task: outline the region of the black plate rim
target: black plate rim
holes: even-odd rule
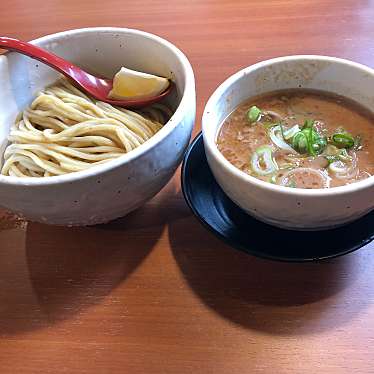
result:
[[[314,262],[320,262],[346,255],[360,249],[374,240],[374,233],[364,240],[343,251],[324,256],[303,258],[278,257],[261,252],[263,251],[250,250],[238,244],[231,241],[206,221],[200,213],[195,207],[189,192],[186,190],[187,180],[186,172],[190,156],[197,144],[203,136],[201,130],[195,137],[189,146],[184,156],[181,168],[181,187],[184,198],[188,206],[200,223],[217,237],[230,247],[241,251],[248,255],[252,255],[260,258],[277,262],[299,263]],[[291,232],[294,230],[286,230]]]

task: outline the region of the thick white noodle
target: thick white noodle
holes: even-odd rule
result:
[[[142,144],[155,134],[171,116],[172,112],[164,104],[154,104],[137,112],[130,110],[113,106],[103,102],[97,102],[74,87],[64,77],[53,85],[40,92],[31,105],[18,116],[9,134],[9,143],[4,153],[1,174],[20,177],[40,177],[53,176],[83,170],[118,157],[134,149]]]

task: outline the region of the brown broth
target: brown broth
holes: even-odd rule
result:
[[[224,121],[218,134],[217,141],[218,148],[227,160],[242,171],[265,181],[270,181],[270,176],[258,176],[253,172],[250,161],[253,154],[259,146],[268,145],[272,147],[275,160],[279,166],[287,160],[297,159],[295,162],[298,168],[314,169],[324,174],[329,182],[329,188],[348,184],[374,175],[374,116],[359,105],[343,97],[313,90],[294,89],[279,91],[253,98],[239,105]],[[321,155],[316,157],[301,155],[293,156],[284,151],[279,151],[270,139],[267,128],[259,122],[254,124],[248,122],[246,114],[249,108],[254,105],[258,106],[262,111],[272,111],[280,115],[285,128],[289,128],[298,123],[301,128],[306,119],[313,119],[323,134],[327,136],[332,135],[338,127],[342,127],[353,136],[361,135],[362,141],[362,148],[354,153],[358,159],[355,175],[345,179],[337,178],[327,167],[327,159]],[[309,173],[309,177],[303,181],[302,172],[297,175],[297,187],[304,188],[322,188],[315,180],[315,175]],[[290,171],[284,170],[277,171],[276,180],[284,180],[285,176]],[[348,153],[353,154],[352,149]]]

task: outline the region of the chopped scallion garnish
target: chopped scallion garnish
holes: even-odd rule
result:
[[[352,159],[352,157],[350,156],[345,148],[341,149],[339,154],[338,157],[341,161],[351,161]]]
[[[251,166],[253,171],[258,175],[262,176],[271,174],[278,170],[278,166],[275,160],[273,159],[272,150],[269,146],[262,146],[258,148],[253,154],[251,160]]]
[[[355,141],[353,137],[348,133],[336,133],[331,136],[330,143],[331,143],[337,147],[340,148],[344,148],[348,149],[353,147],[355,143]]]
[[[323,152],[327,145],[327,141],[325,137],[321,136],[317,132],[314,127],[314,120],[306,120],[303,127],[301,131],[297,132],[292,139],[292,145],[295,150],[302,154],[307,153],[311,156],[317,155]]]
[[[302,154],[307,153],[308,151],[308,139],[306,135],[303,131],[299,131],[301,132],[296,133],[292,139],[292,147],[298,152]]]
[[[302,129],[313,128],[314,124],[314,120],[307,119],[306,121],[305,119],[304,125]]]
[[[334,162],[338,161],[345,162],[351,162],[352,160],[352,156],[350,156],[345,148],[341,149],[338,149],[335,147],[339,152],[332,154],[333,153],[327,154],[324,155],[324,156],[328,162],[329,165]],[[328,148],[333,147],[335,146],[333,146],[329,145]],[[328,150],[331,152],[331,149]]]
[[[257,122],[260,118],[262,113],[260,109],[256,106],[252,106],[247,112],[247,118],[250,123],[252,123]]]
[[[296,125],[291,128],[287,130],[283,131],[283,135],[285,140],[287,140],[291,139],[294,135],[300,131],[300,129],[298,125]]]
[[[327,161],[328,161],[328,165],[329,165],[334,162],[339,160],[338,157],[339,156],[333,155],[326,155],[324,156]]]
[[[347,165],[344,162],[340,161],[335,161],[329,164],[329,170],[335,174],[340,173],[346,173],[347,169]]]
[[[295,151],[284,139],[283,131],[282,125],[278,125],[276,126],[271,128],[269,132],[269,134],[270,138],[275,145],[279,148],[283,150],[287,151],[291,153],[295,153]]]
[[[327,145],[327,139],[324,137],[319,136],[316,132],[317,135],[318,136],[313,139],[312,148],[314,153],[312,153],[312,155],[316,155],[321,154],[326,147]]]

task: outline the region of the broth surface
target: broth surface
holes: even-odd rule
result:
[[[325,188],[345,185],[374,175],[374,116],[359,105],[343,97],[312,90],[294,89],[275,92],[253,98],[239,105],[224,121],[218,133],[217,144],[219,150],[229,162],[244,172],[262,180],[290,187],[307,188]],[[327,145],[321,153],[312,155],[280,148],[272,140],[270,133],[276,124],[282,124],[281,131],[277,133],[278,137],[293,147],[292,138],[287,140],[283,137],[285,132],[297,124],[301,130],[307,120],[312,121],[313,128],[320,137],[326,139]],[[360,146],[342,148],[332,147],[332,136],[338,132],[343,132],[356,139],[361,138]],[[261,150],[261,146],[267,146],[271,148],[272,159],[277,167],[273,172],[262,176],[264,167]],[[255,105],[262,113],[259,120],[252,124],[248,119],[248,111]],[[259,159],[258,163],[261,173],[254,166],[254,156]],[[331,157],[331,153],[340,155]]]

